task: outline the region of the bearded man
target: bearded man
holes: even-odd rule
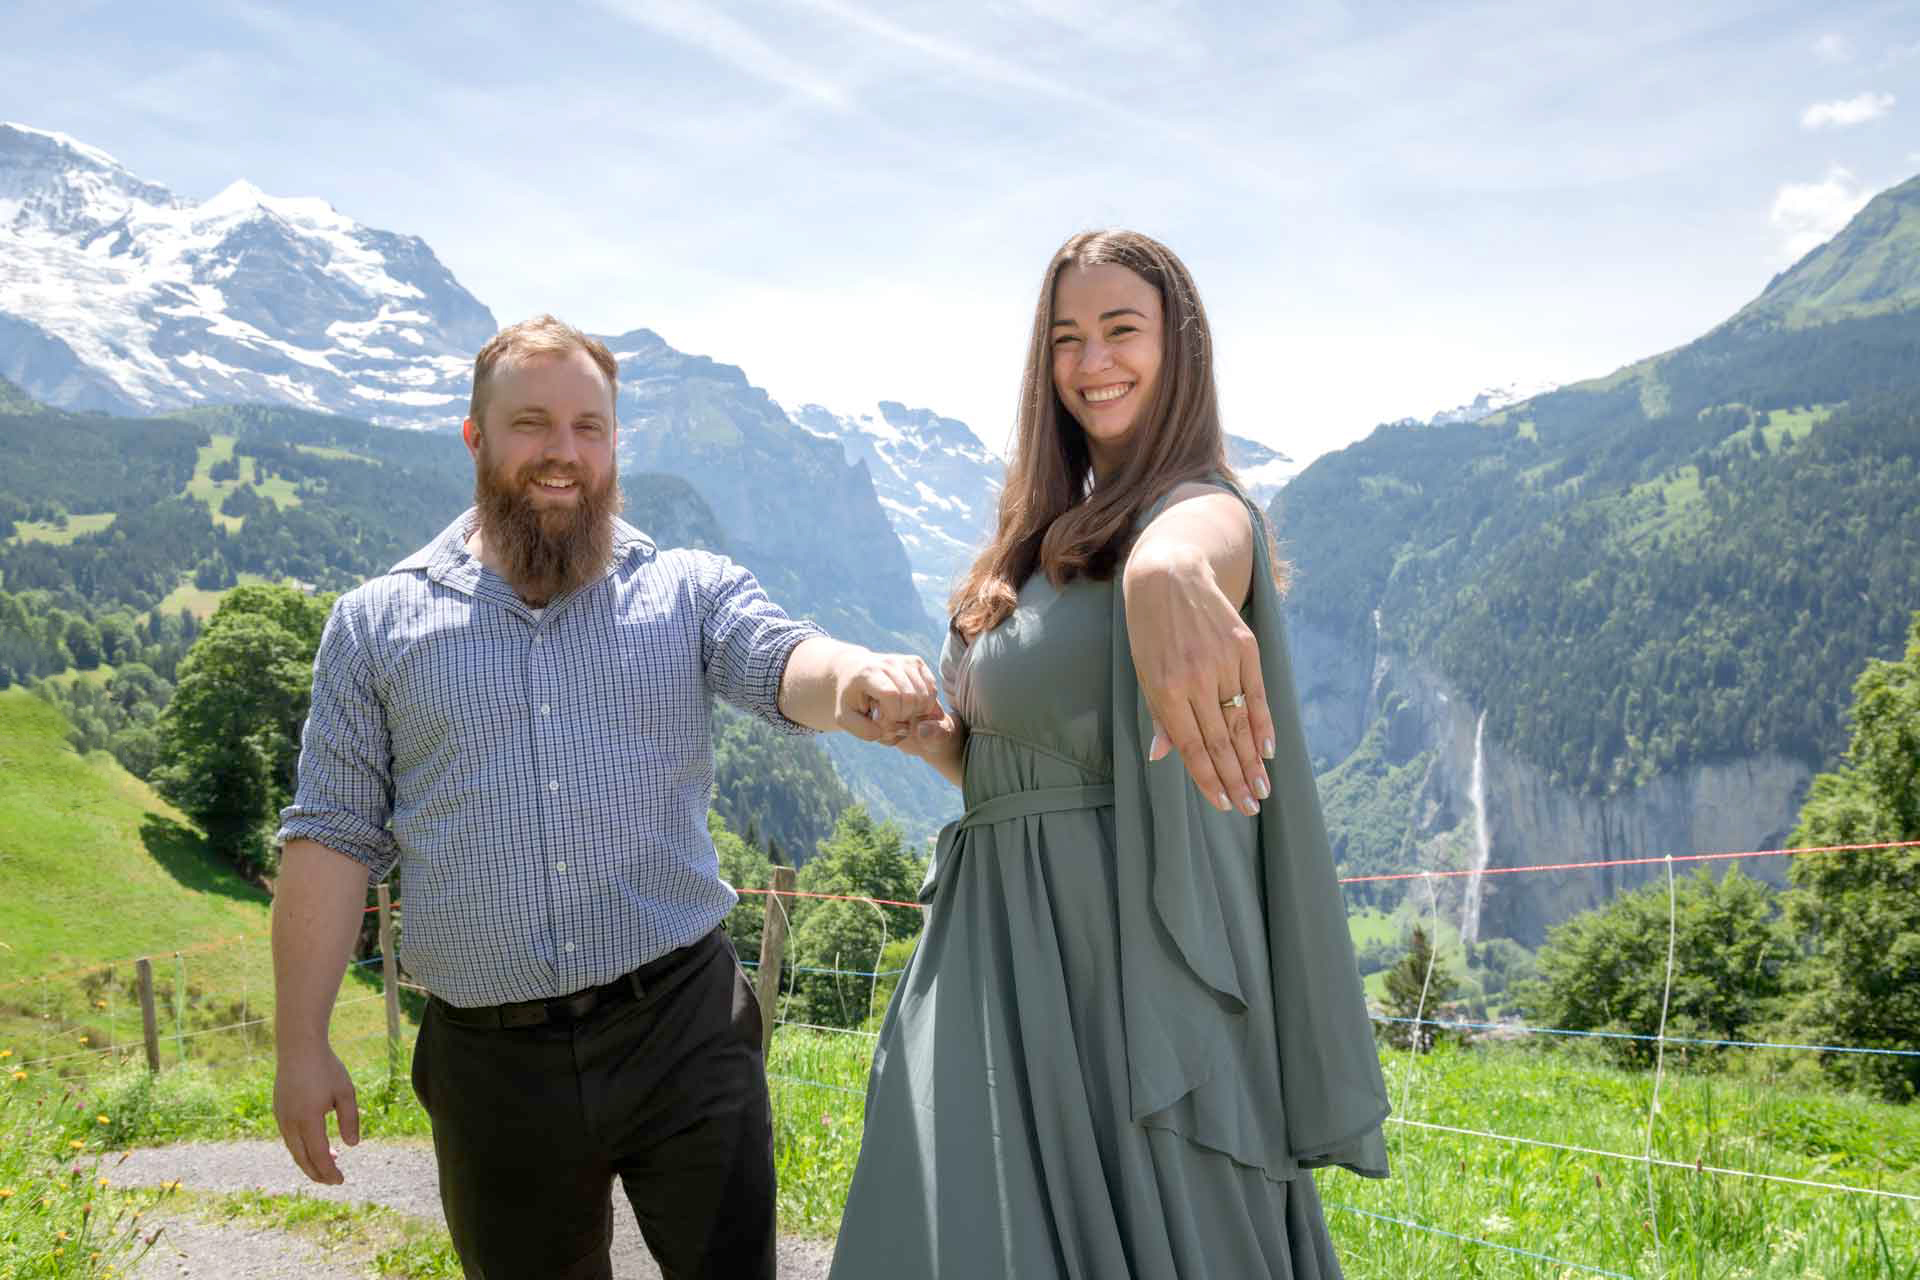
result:
[[[335,603],[318,652],[295,801],[282,815],[283,862],[272,915],[277,1006],[275,1116],[293,1160],[315,1182],[343,1182],[325,1127],[332,1110],[346,1144],[359,1140],[355,1089],[328,1041],[328,1022],[370,881],[403,867],[406,922],[400,958],[431,994],[416,1042],[412,1082],[431,1119],[445,1217],[467,1275],[476,1279],[610,1276],[611,1182],[619,1177],[653,1255],[669,1277],[774,1277],[774,1174],[759,1006],[719,924],[737,898],[720,878],[705,824],[713,779],[709,694],[722,697],[785,731],[844,729],[871,740],[899,741],[918,718],[940,714],[931,674],[919,659],[840,644],[770,603],[748,571],[711,552],[663,549],[617,517],[617,365],[603,344],[546,315],[502,331],[478,354],[464,438],[476,465],[476,503],[430,544]]]

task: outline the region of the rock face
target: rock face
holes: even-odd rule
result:
[[[949,593],[994,528],[1004,471],[1002,459],[979,440],[965,423],[891,401],[879,401],[875,410],[841,415],[817,405],[806,405],[791,414],[792,420],[811,434],[837,442],[849,460],[865,464],[891,526],[903,545],[924,610],[931,619],[946,618]]]
[[[1489,867],[1497,872],[1480,879],[1479,937],[1509,936],[1531,947],[1541,943],[1549,926],[1665,873],[1661,863],[1572,871],[1498,875],[1498,868],[1779,848],[1793,825],[1812,773],[1802,762],[1774,754],[1690,766],[1619,794],[1599,796],[1565,787],[1479,732],[1481,711],[1428,665],[1355,637],[1342,638],[1311,623],[1290,619],[1292,651],[1311,751],[1322,770],[1347,758],[1368,728],[1384,717],[1391,758],[1402,762],[1426,753],[1427,770],[1408,813],[1400,816],[1414,833],[1421,868],[1446,871],[1470,867],[1477,822],[1473,800],[1476,742],[1480,745]],[[1432,881],[1441,916],[1457,926],[1469,914],[1467,877]],[[1742,863],[1745,872],[1779,883],[1784,881],[1783,859]],[[1412,890],[1414,901],[1427,906],[1425,890]],[[1693,864],[1676,864],[1676,874],[1692,874]]]

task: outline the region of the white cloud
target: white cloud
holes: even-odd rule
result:
[[[1814,54],[1821,60],[1830,63],[1843,63],[1851,60],[1853,55],[1851,43],[1843,36],[1837,33],[1828,33],[1819,37],[1812,46]]]
[[[1871,192],[1864,190],[1852,172],[1835,166],[1821,182],[1782,185],[1776,193],[1770,215],[1770,223],[1784,237],[1781,253],[1784,262],[1796,261],[1837,233],[1870,200]]]
[[[1846,127],[1861,124],[1886,115],[1895,104],[1895,96],[1887,93],[1862,92],[1854,97],[1813,104],[1806,108],[1801,120],[1802,128],[1812,130],[1827,127]]]

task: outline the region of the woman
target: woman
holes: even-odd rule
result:
[[[865,1132],[832,1273],[836,1280],[888,1277],[1326,1277],[1340,1274],[1308,1169],[1333,1163],[1383,1177],[1385,1096],[1292,692],[1269,540],[1259,514],[1232,486],[1217,413],[1207,321],[1187,271],[1168,249],[1137,233],[1076,235],[1052,259],[1039,299],[1017,431],[996,534],[957,590],[941,677],[953,711],[903,744],[963,788],[967,814],[943,833],[924,889],[928,923],[879,1034]]]

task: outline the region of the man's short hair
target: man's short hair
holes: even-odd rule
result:
[[[618,387],[618,367],[615,358],[603,343],[549,314],[541,314],[502,329],[480,350],[475,360],[469,415],[476,427],[484,427],[483,415],[495,370],[503,363],[511,365],[534,355],[564,355],[575,350],[585,351],[605,377],[612,397],[617,401]]]

